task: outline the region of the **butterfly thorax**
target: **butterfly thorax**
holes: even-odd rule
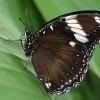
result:
[[[34,47],[34,43],[35,39],[34,35],[33,35],[31,30],[26,30],[25,33],[25,41],[23,46],[24,52],[25,50],[25,55],[28,56],[30,56],[32,53]]]

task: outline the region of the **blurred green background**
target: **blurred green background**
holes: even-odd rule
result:
[[[90,67],[85,78],[84,77],[83,83],[72,91],[64,94],[62,95],[52,96],[48,94],[43,85],[36,77],[33,66],[32,67],[31,60],[29,63],[26,70],[24,68],[25,65],[28,59],[28,58],[25,57],[24,52],[21,46],[20,42],[8,42],[0,39],[0,100],[100,100],[100,49],[100,45],[98,45],[96,49],[90,62]],[[71,12],[75,11],[84,10],[100,10],[100,0],[0,0],[0,37],[2,37],[8,39],[8,38],[15,39],[19,39],[21,34],[22,34],[26,31],[24,31],[25,26],[19,21],[19,16],[28,26],[25,9],[28,9],[28,15],[32,30],[34,32],[44,24],[48,21],[60,15]]]

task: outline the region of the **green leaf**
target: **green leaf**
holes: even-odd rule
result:
[[[91,68],[90,66],[91,71],[88,71],[88,72],[82,84],[82,85],[70,92],[66,93],[62,95],[54,96],[49,95],[47,91],[45,89],[42,83],[37,79],[35,75],[36,75],[32,64],[29,61],[28,64],[27,69],[24,69],[24,65],[25,67],[27,60],[28,62],[28,58],[26,58],[23,50],[21,46],[20,41],[12,42],[5,41],[1,39],[0,40],[0,100],[90,100],[99,100],[100,86],[99,87],[100,81],[100,69],[99,65],[100,65],[99,61],[100,57],[99,56],[100,46],[97,47],[92,58],[91,63]],[[95,0],[91,2],[91,0],[82,1],[78,0],[28,0],[0,0],[0,37],[2,37],[8,39],[8,38],[15,39],[19,39],[21,35],[25,32],[24,30],[25,26],[18,20],[20,16],[24,23],[25,23],[29,26],[26,16],[26,14],[25,10],[28,9],[28,15],[30,24],[33,32],[34,32],[40,28],[45,22],[51,20],[51,19],[63,14],[74,11],[80,10],[84,10],[88,9],[95,10],[100,8],[99,6],[100,2],[99,0]]]
[[[46,91],[42,83],[42,82],[39,81],[33,73],[35,73],[32,65],[30,61],[27,67],[29,70],[23,68],[25,67],[27,60],[30,58],[26,58],[23,50],[21,46],[21,45],[20,41],[12,42],[5,41],[1,39],[0,40],[0,100],[41,100],[51,100],[50,96],[49,95]],[[2,37],[8,39],[8,38],[15,39],[19,39],[22,33],[23,34],[25,31],[25,27],[19,20],[19,16],[27,25],[26,15],[26,11],[25,13],[26,8],[28,9],[29,19],[31,23],[31,26],[34,32],[41,24],[40,25],[40,21],[42,23],[44,22],[43,18],[40,18],[41,16],[34,4],[31,0],[30,1],[26,0],[0,0],[0,37]],[[30,70],[32,71],[30,73],[29,69]]]

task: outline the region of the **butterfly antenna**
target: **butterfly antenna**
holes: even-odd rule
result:
[[[26,16],[28,23],[29,27],[31,28],[31,27],[28,16],[28,10],[26,8]]]
[[[25,26],[31,30],[30,27],[25,24],[21,19],[20,17],[19,19]]]

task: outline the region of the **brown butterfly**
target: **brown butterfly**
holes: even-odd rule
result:
[[[31,60],[35,69],[37,76],[44,84],[46,88],[50,93],[54,95],[57,94],[61,94],[63,93],[71,90],[82,82],[83,79],[86,74],[87,70],[89,66],[89,61],[96,46],[99,42],[100,38],[100,11],[78,11],[80,12],[75,12],[67,14],[62,15],[50,21],[33,34],[31,30],[28,28],[25,29],[25,34],[22,35],[24,39],[24,43],[21,38],[20,40],[26,56],[31,56]]]

